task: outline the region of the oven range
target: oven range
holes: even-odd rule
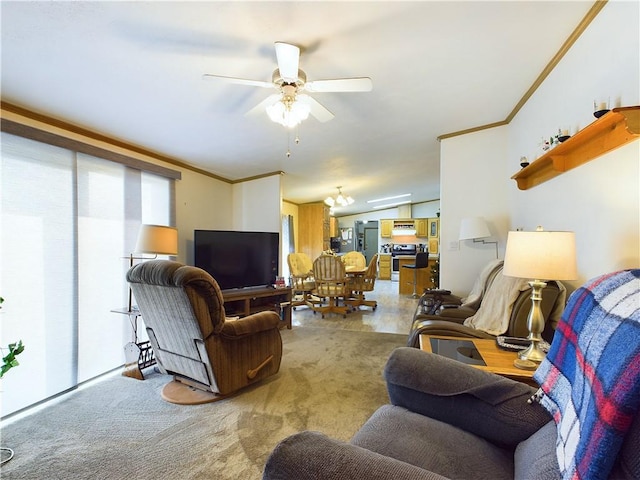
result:
[[[415,257],[417,250],[417,246],[414,244],[393,244],[391,253],[392,257],[392,264],[391,281],[399,281],[399,263],[400,257]]]

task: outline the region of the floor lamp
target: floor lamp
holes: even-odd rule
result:
[[[518,354],[520,361],[516,360],[515,366],[521,368],[533,368],[531,362],[540,362],[546,357],[539,344],[542,340],[541,334],[544,330],[545,322],[544,316],[541,310],[542,291],[546,284],[544,280],[574,280],[577,276],[575,241],[575,236],[574,232],[550,231],[544,231],[541,226],[535,232],[511,231],[508,234],[503,272],[507,276],[532,279],[529,284],[532,288],[531,300],[532,304],[527,321],[529,332],[528,338],[531,342],[530,346]]]
[[[459,240],[473,240],[474,243],[491,244],[495,244],[496,260],[498,257],[498,241],[487,241],[483,239],[491,236],[487,223],[483,218],[477,217],[472,217],[470,218],[462,218],[460,226]]]
[[[133,265],[133,260],[139,260],[152,259],[157,257],[157,255],[177,255],[178,243],[178,233],[176,228],[166,226],[142,224],[139,231],[136,246],[133,253],[130,254],[130,269]],[[129,294],[128,311],[132,313],[132,292],[129,287]],[[135,254],[153,254],[155,257],[145,257],[135,256]]]

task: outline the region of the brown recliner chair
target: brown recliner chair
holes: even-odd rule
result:
[[[531,306],[531,288],[526,285],[526,280],[502,282],[503,261],[496,261],[487,265],[476,282],[471,294],[463,299],[442,291],[431,292],[427,290],[421,298],[415,313],[406,346],[418,348],[420,334],[462,337],[469,338],[495,338],[498,333],[494,331],[488,333],[475,320],[498,313],[491,310],[496,302],[501,302],[501,309],[499,313],[503,327],[501,335],[516,337],[528,337],[527,320]],[[566,289],[561,282],[549,281],[543,291],[541,306],[544,317],[547,321],[542,336],[548,343],[552,340],[556,325],[564,309],[566,301]],[[511,291],[505,291],[505,283],[511,287]],[[507,300],[510,294],[512,300]]]
[[[265,311],[232,321],[226,319],[222,294],[216,281],[202,269],[167,260],[152,260],[135,265],[127,272],[127,279],[134,294],[160,370],[174,376],[174,380],[163,388],[162,397],[169,402],[183,404],[195,404],[213,401],[272,375],[278,372],[282,355],[282,342],[279,330],[280,316],[272,311]]]

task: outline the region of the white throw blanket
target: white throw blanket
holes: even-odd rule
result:
[[[480,307],[475,315],[466,319],[463,325],[480,330],[495,336],[502,335],[507,331],[513,304],[519,296],[521,291],[529,289],[528,281],[524,279],[506,276],[498,272],[489,289],[485,294]]]
[[[503,260],[493,260],[485,266],[476,280],[469,295],[462,300],[462,307],[467,307],[477,309],[481,301],[484,294],[488,279],[494,272],[497,268],[502,268],[503,264]]]

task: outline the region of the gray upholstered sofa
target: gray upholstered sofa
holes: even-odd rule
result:
[[[638,415],[640,398],[640,342],[640,269],[593,280],[586,289],[579,289],[573,294],[547,357],[535,375],[544,392],[534,396],[534,388],[443,357],[405,346],[392,352],[384,371],[391,404],[380,407],[348,443],[332,439],[318,432],[302,432],[284,439],[273,451],[265,466],[263,479],[370,479],[520,479],[541,480],[562,478],[558,458],[569,472],[568,478],[640,479],[640,421]],[[559,426],[551,419],[549,403],[562,405],[562,415],[554,414]],[[569,409],[558,393],[560,380],[568,389]],[[606,378],[595,378],[587,385],[581,372],[593,372]],[[607,414],[594,416],[601,422],[587,423],[594,407]],[[567,449],[556,452],[556,442],[569,441]],[[576,466],[580,475],[571,477],[571,467]],[[571,414],[577,412],[577,421]]]

